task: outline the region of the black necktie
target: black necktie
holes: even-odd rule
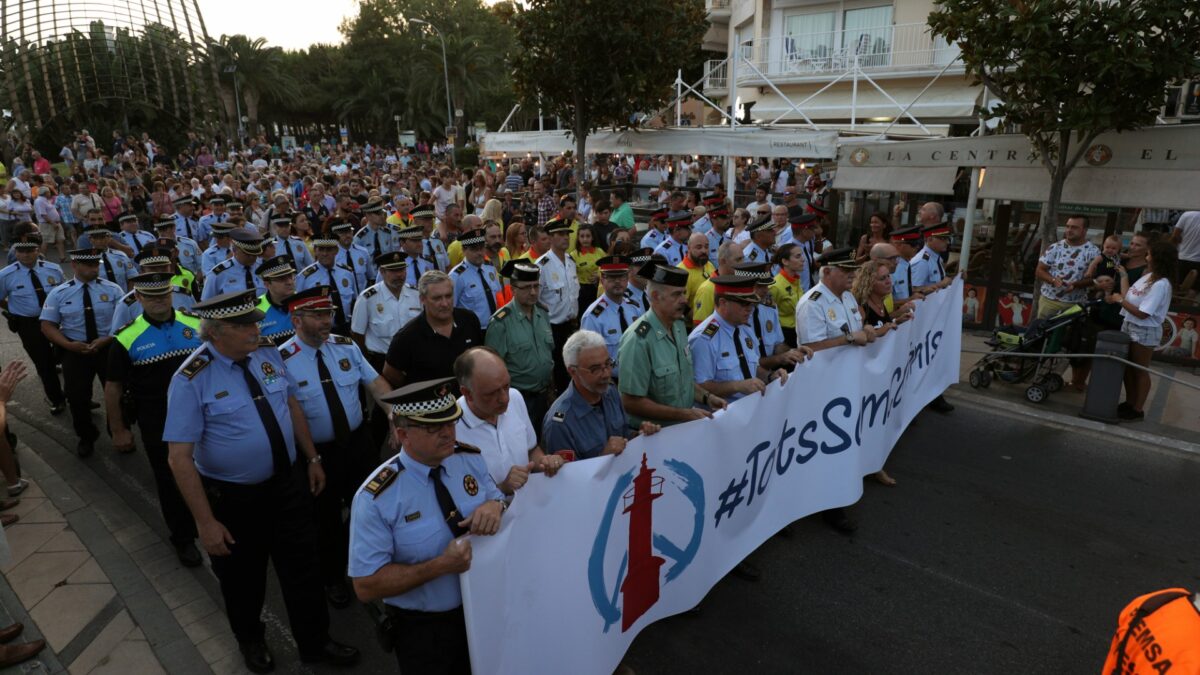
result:
[[[459,521],[466,518],[458,512],[452,496],[447,488],[440,479],[446,470],[440,465],[430,470],[430,478],[433,483],[436,497],[443,514],[445,521],[455,538],[459,537],[466,533],[466,529],[458,525]]]
[[[489,308],[490,312],[494,313],[496,310],[496,302],[490,287],[487,282],[481,266],[476,268],[477,272],[478,273]]]
[[[256,286],[254,280],[250,267],[244,267],[245,277],[245,290],[256,290]]]
[[[767,358],[766,349],[761,324],[759,318],[758,307],[755,307],[753,314],[753,325],[756,337],[758,341],[758,347],[760,355],[760,358]]]
[[[129,233],[132,241],[132,246],[136,254],[140,253],[140,242],[138,241],[137,232],[132,232],[134,233]]]
[[[106,253],[101,255],[104,272],[107,279],[115,283],[117,282],[116,278],[109,259]]]
[[[353,259],[353,251],[350,249],[343,249],[346,254],[346,262],[352,274],[354,282],[355,296],[358,294],[357,274]]]
[[[644,307],[644,311],[650,311],[650,304],[648,298],[648,293],[643,288],[642,297],[642,303]]]
[[[740,366],[744,379],[749,379],[753,376],[751,372],[747,358],[744,351],[740,336],[740,327],[735,325],[734,338],[736,351]]]
[[[29,269],[31,282],[38,300],[39,307],[43,306],[46,299],[46,292],[39,277],[38,276],[35,269]]]
[[[335,438],[340,444],[347,441],[351,433],[347,417],[329,370],[324,361],[322,353],[318,348],[316,352],[317,367],[321,385],[332,420]]]
[[[379,234],[378,230],[375,230],[373,235],[374,243],[374,256],[378,256],[381,255],[382,251],[379,238]]]
[[[620,327],[622,334],[627,330],[628,324],[623,310],[623,306],[618,305],[618,312]]]
[[[336,281],[334,277],[332,269],[326,269],[330,288],[330,295],[335,307],[335,326],[341,326],[346,324],[344,310]]]
[[[234,362],[241,370],[252,398],[269,440],[275,475],[282,475],[289,471],[292,463],[288,455],[286,443],[279,423],[258,381],[249,370],[250,358],[249,357]]]
[[[87,284],[83,284],[83,288],[84,292],[83,297],[84,315],[86,339],[89,343],[95,341],[99,338],[94,312],[90,290]]]
[[[939,273],[939,277],[940,275],[939,281],[945,277],[945,269],[941,258],[939,254],[936,258],[937,266]]]

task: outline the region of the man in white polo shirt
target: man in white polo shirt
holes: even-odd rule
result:
[[[476,347],[467,350],[454,361],[454,374],[463,395],[457,401],[464,415],[456,422],[455,438],[458,442],[478,447],[491,476],[502,492],[510,497],[527,482],[531,472],[543,472],[552,477],[566,460],[557,455],[546,455],[537,443],[536,433],[529,419],[522,396],[510,386],[510,378],[504,362],[495,351],[487,347]]]

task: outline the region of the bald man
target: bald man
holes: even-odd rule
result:
[[[455,267],[462,261],[463,257],[462,244],[456,239],[447,246],[447,254],[449,258],[451,270]],[[459,232],[469,232],[483,227],[483,221],[479,216],[472,214],[464,217],[459,226]]]
[[[693,310],[695,297],[698,288],[716,272],[714,266],[709,260],[709,241],[706,235],[702,233],[692,233],[687,242],[687,252],[677,267],[685,269],[689,274],[686,289],[686,294],[689,311]]]

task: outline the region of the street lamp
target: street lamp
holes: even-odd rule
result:
[[[238,83],[236,76],[237,66],[235,63],[224,67],[224,72],[232,75],[235,91],[235,103],[238,121],[238,140],[240,144],[245,136],[245,129],[240,107],[240,97]]]
[[[447,128],[454,127],[453,121],[451,98],[448,74],[448,63],[446,55],[446,45],[442,33],[437,27],[425,20],[413,18],[415,19],[408,19],[409,23],[428,26],[437,34],[441,43],[446,94],[447,114]]]

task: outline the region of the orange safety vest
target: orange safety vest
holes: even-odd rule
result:
[[[1180,588],[1172,588],[1144,595],[1134,600],[1122,610],[1109,654],[1101,675],[1144,675],[1170,673],[1200,673],[1200,612],[1188,590]]]

